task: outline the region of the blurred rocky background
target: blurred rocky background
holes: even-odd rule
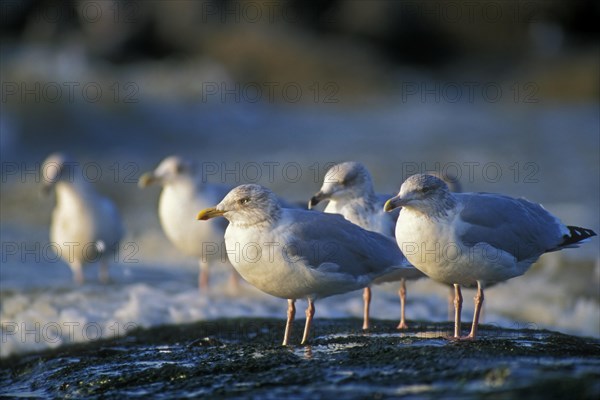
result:
[[[96,0],[45,1],[24,0],[2,2],[3,78],[44,79],[48,74],[81,72],[90,63],[97,74],[113,73],[114,68],[131,73],[133,66],[147,93],[159,96],[202,96],[202,79],[229,79],[234,82],[339,82],[339,96],[356,99],[396,91],[405,76],[424,76],[436,78],[501,79],[518,75],[522,80],[535,79],[540,85],[539,97],[576,100],[598,99],[598,23],[600,4],[593,0],[556,1],[552,0],[481,1],[465,0],[452,1],[326,0],[320,2],[259,0],[142,1]]]
[[[358,158],[371,169],[380,191],[395,191],[406,174],[399,176],[399,158],[435,169],[435,163],[494,162],[501,164],[503,185],[489,186],[490,180],[468,179],[466,190],[506,191],[539,200],[552,193],[551,201],[583,201],[572,196],[590,189],[584,171],[598,177],[598,104],[600,93],[599,1],[589,0],[486,0],[426,1],[408,0],[326,0],[315,2],[296,0],[221,0],[179,1],[75,0],[9,0],[1,2],[1,77],[0,154],[5,162],[26,162],[25,178],[11,165],[2,175],[3,183],[32,183],[26,173],[51,151],[68,150],[85,160],[102,162],[104,190],[116,197],[124,196],[122,208],[138,205],[127,200],[141,196],[133,184],[141,171],[151,168],[168,153],[180,152],[196,160],[222,162],[298,161],[304,170],[299,186],[280,179],[258,181],[302,199],[318,185],[328,163]],[[529,171],[522,168],[532,162],[537,167],[536,184],[514,187]],[[4,211],[21,204],[10,197],[19,191],[4,191]],[[571,190],[555,191],[552,178],[571,184]],[[553,162],[561,156],[572,161],[566,166]],[[127,178],[125,190],[114,184],[122,181]],[[600,185],[597,181],[590,188],[595,194]],[[244,182],[239,176],[231,185]]]

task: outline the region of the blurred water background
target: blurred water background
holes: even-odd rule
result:
[[[139,190],[136,179],[166,156],[179,153],[199,162],[205,181],[232,184],[261,183],[292,201],[306,202],[319,188],[325,171],[333,162],[361,160],[372,172],[377,192],[393,194],[408,175],[433,170],[458,175],[465,191],[499,192],[541,203],[566,223],[600,231],[600,177],[599,46],[596,25],[600,5],[593,1],[372,1],[326,1],[315,4],[299,1],[205,1],[23,1],[2,3],[0,151],[2,168],[0,199],[1,243],[0,289],[2,336],[0,356],[123,334],[132,328],[236,316],[285,316],[286,302],[263,294],[244,284],[237,295],[227,285],[228,267],[213,265],[210,293],[198,293],[196,260],[180,255],[162,233],[157,216],[158,188]],[[512,327],[545,328],[578,335],[600,337],[600,257],[597,237],[579,249],[544,255],[526,275],[487,290],[483,322]],[[69,267],[54,255],[47,236],[54,199],[40,196],[40,164],[50,152],[67,151],[79,160],[86,178],[117,203],[128,232],[112,265],[112,284],[98,284],[94,265],[85,272],[89,282],[81,287],[72,284]],[[423,279],[409,286],[408,319],[447,320],[446,287]],[[358,292],[318,302],[317,317],[362,316],[362,298]],[[395,284],[375,288],[372,311],[374,318],[395,320],[400,316]],[[471,319],[472,299],[465,295],[465,322]]]

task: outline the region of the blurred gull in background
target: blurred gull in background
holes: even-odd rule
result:
[[[476,287],[475,308],[471,332],[466,338],[476,339],[479,316],[484,299],[484,289],[485,285],[504,281],[524,274],[543,253],[574,247],[596,235],[592,230],[565,225],[539,205],[523,199],[516,199],[498,194],[482,193],[452,194],[443,181],[431,175],[418,174],[410,177],[402,184],[399,194],[386,202],[384,209],[390,211],[398,207],[402,207],[396,226],[396,241],[411,263],[433,279],[448,284],[453,284],[455,288],[455,323],[454,338],[461,338],[460,325],[462,303],[461,286]],[[436,253],[431,257],[424,256],[431,254],[430,249],[435,249]]]
[[[227,224],[226,220],[216,220],[206,224],[198,224],[195,218],[198,210],[214,205],[222,199],[230,190],[229,186],[202,182],[195,164],[190,161],[178,156],[171,156],[164,159],[154,171],[143,174],[140,178],[138,183],[140,188],[144,188],[152,184],[156,183],[162,186],[158,209],[161,226],[169,239],[182,253],[199,258],[199,288],[204,291],[208,289],[209,283],[208,265],[213,262],[222,262],[226,260],[223,238]],[[237,273],[232,269],[231,286],[237,287]]]
[[[108,266],[108,257],[118,251],[119,243],[123,236],[124,232],[121,218],[114,204],[107,198],[100,196],[79,168],[79,164],[66,155],[59,153],[54,153],[45,160],[42,167],[42,174],[45,193],[49,192],[52,187],[56,187],[56,205],[53,211],[50,232],[51,243],[58,249],[59,256],[68,263],[72,271],[75,282],[80,284],[84,282],[83,266],[91,262],[100,261],[100,280],[105,283],[109,281]]]
[[[225,241],[231,262],[243,278],[259,289],[274,296],[288,299],[288,313],[283,345],[288,345],[292,324],[295,314],[295,299],[307,298],[306,323],[301,344],[307,342],[314,311],[314,300],[363,288],[370,284],[373,280],[398,270],[414,270],[401,253],[395,243],[387,237],[363,229],[339,216],[296,209],[282,208],[280,201],[270,190],[255,184],[237,186],[215,207],[201,210],[197,218],[204,221],[222,215],[230,221],[225,234]],[[252,246],[256,248],[250,255],[246,250]]]

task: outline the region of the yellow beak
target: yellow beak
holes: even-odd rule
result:
[[[206,220],[217,217],[221,216],[226,212],[218,210],[214,207],[204,209],[197,214],[197,220]]]
[[[397,208],[403,205],[403,203],[400,198],[397,196],[386,201],[386,202],[383,209],[385,212],[389,212],[396,208]]]
[[[143,188],[144,188],[152,184],[157,181],[157,179],[155,175],[151,172],[147,172],[140,176],[140,177],[138,181],[138,187]]]

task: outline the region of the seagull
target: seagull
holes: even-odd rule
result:
[[[521,198],[517,199],[494,193],[451,193],[443,181],[431,175],[419,174],[409,177],[402,185],[398,195],[385,202],[384,210],[389,211],[402,206],[396,227],[396,241],[406,257],[413,265],[434,280],[455,286],[455,317],[454,338],[461,339],[460,326],[462,303],[461,286],[476,287],[475,310],[470,334],[463,339],[476,339],[479,316],[484,299],[484,286],[523,275],[542,254],[571,247],[576,247],[597,233],[589,229],[564,225],[540,205]]]
[[[195,218],[198,209],[204,208],[216,203],[228,193],[231,187],[224,185],[201,182],[198,170],[194,163],[182,157],[173,155],[166,158],[158,165],[154,171],[144,173],[139,179],[138,186],[144,188],[153,184],[160,184],[162,188],[159,201],[158,212],[161,225],[168,239],[182,252],[187,255],[197,257],[199,261],[199,279],[198,283],[200,290],[207,291],[209,284],[209,277],[208,268],[210,262],[226,259],[223,250],[223,237],[227,224],[225,220],[218,220],[208,224],[198,224]],[[237,274],[232,270],[231,285],[237,287]]]
[[[377,195],[374,190],[371,175],[363,164],[358,162],[344,162],[332,166],[325,175],[321,189],[311,198],[308,204],[309,209],[328,199],[328,203],[324,211],[328,213],[340,214],[350,221],[368,230],[390,237],[394,236],[395,223],[398,213],[385,213],[381,207],[390,196],[386,195]]]
[[[370,173],[362,163],[356,162],[344,162],[332,166],[326,173],[322,187],[310,200],[308,204],[309,210],[323,200],[329,200],[324,212],[327,213],[340,214],[349,221],[367,230],[381,234],[388,237],[393,238],[395,225],[399,212],[387,213],[382,210],[385,202],[392,195],[379,195],[375,193]],[[406,279],[417,279],[424,276],[419,270],[406,268],[378,279],[374,283],[380,283],[396,281],[400,281],[399,295],[401,304],[401,319],[396,329],[407,329],[408,326],[405,319]],[[364,305],[363,320],[363,329],[369,329],[369,320],[371,296],[371,290],[368,285],[363,292]]]
[[[84,281],[83,266],[88,263],[100,261],[99,279],[104,283],[109,282],[108,262],[109,256],[114,255],[124,234],[124,229],[119,212],[111,200],[98,194],[90,181],[84,175],[79,163],[74,161],[70,156],[62,153],[54,153],[47,157],[42,166],[41,174],[43,179],[43,191],[48,194],[54,187],[56,194],[56,204],[52,214],[50,233],[50,239],[52,243],[58,250],[58,254],[71,268],[75,282],[81,285]]]
[[[288,300],[287,321],[282,345],[287,346],[295,313],[295,301],[300,298],[307,299],[306,322],[301,344],[306,344],[315,310],[314,302],[318,299],[364,288],[370,284],[373,280],[401,269],[415,269],[406,260],[393,240],[379,234],[365,230],[338,215],[312,212],[307,210],[283,208],[281,202],[273,192],[257,184],[245,184],[231,190],[221,202],[214,207],[201,210],[196,217],[200,220],[206,220],[223,215],[229,222],[225,235],[225,243],[230,262],[244,279],[265,293]]]

